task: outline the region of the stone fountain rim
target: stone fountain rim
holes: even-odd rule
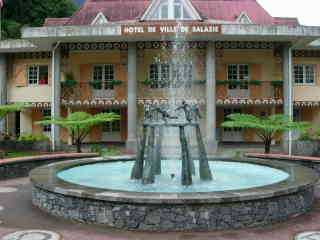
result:
[[[105,159],[81,159],[61,162],[51,164],[34,169],[30,173],[30,179],[34,187],[53,193],[86,199],[91,199],[110,202],[144,204],[196,204],[229,203],[271,198],[287,195],[305,190],[315,185],[319,178],[318,174],[314,170],[297,164],[272,160],[260,159],[249,159],[245,158],[241,159],[221,158],[212,158],[209,160],[218,160],[256,164],[270,167],[282,170],[290,174],[289,178],[281,182],[274,184],[261,187],[253,188],[242,190],[237,190],[214,192],[188,193],[155,193],[133,192],[88,187],[66,182],[56,176],[58,172],[71,168],[79,166],[104,162],[133,161],[134,158],[122,156]]]

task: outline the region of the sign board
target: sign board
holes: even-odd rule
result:
[[[147,24],[143,23],[139,23],[141,24],[123,25],[121,30],[123,35],[130,36],[139,36],[148,35],[146,36],[155,35],[167,35],[180,33],[196,35],[199,34],[216,34],[221,33],[221,25],[204,23],[196,23],[198,24],[192,23],[188,24],[168,23],[154,23],[156,24],[149,23]]]

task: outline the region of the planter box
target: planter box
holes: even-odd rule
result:
[[[292,153],[293,155],[302,156],[318,156],[319,154],[319,141],[307,140],[309,141],[300,141],[296,140],[298,141],[293,141],[292,146]]]

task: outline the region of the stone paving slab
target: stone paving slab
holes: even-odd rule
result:
[[[0,239],[7,234],[18,231],[36,229],[51,231],[61,234],[64,240],[158,240],[294,240],[295,234],[307,231],[320,231],[320,187],[316,192],[316,202],[312,212],[302,216],[298,216],[286,222],[265,227],[234,231],[225,231],[194,233],[154,233],[132,232],[120,231],[110,228],[82,224],[68,221],[49,216],[31,205],[31,187],[28,178],[22,178],[0,182],[0,187],[4,186],[18,188],[18,191],[13,193],[0,193],[0,205],[4,207],[4,210],[0,212],[0,219],[3,223],[0,227]]]

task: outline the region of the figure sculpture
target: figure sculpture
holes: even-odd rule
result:
[[[188,127],[195,130],[199,156],[199,174],[201,180],[212,180],[212,176],[208,161],[205,147],[200,129],[199,119],[201,118],[200,110],[198,105],[191,105],[184,100],[181,105],[175,109],[176,112],[182,110],[185,115],[185,121],[167,121],[170,120],[179,118],[176,116],[172,116],[166,106],[159,106],[153,107],[149,105],[145,107],[145,121],[143,125],[143,134],[140,148],[136,161],[132,170],[131,179],[142,179],[142,184],[151,184],[155,182],[155,176],[161,174],[161,146],[163,139],[163,131],[164,127],[169,128],[179,128],[179,138],[181,145],[182,164],[181,175],[182,184],[187,186],[192,184],[192,175],[195,175],[195,171],[194,162],[191,157],[190,149],[188,139],[186,133],[186,127]],[[154,113],[158,114],[164,122],[159,122],[159,116],[155,117]]]

